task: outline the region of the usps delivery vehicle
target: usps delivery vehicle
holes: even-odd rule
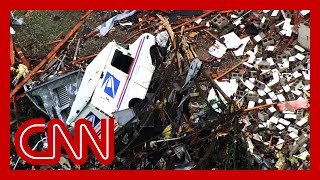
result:
[[[112,112],[119,111],[129,108],[130,101],[134,99],[145,99],[155,67],[150,54],[150,49],[155,43],[155,38],[152,34],[145,33],[138,38],[135,42],[126,48],[122,47],[115,42],[110,42],[96,57],[87,67],[80,86],[66,122],[69,125],[73,126],[75,121],[79,119],[84,118],[90,121],[99,135],[100,127],[100,119],[104,118],[113,117]],[[115,123],[115,133],[118,128],[124,125],[123,122],[117,121]]]

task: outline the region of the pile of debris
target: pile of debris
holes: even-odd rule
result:
[[[114,16],[93,30],[87,31],[76,43],[74,33],[81,27],[86,17],[96,11],[87,11],[80,21],[56,46],[46,57],[37,64],[30,63],[18,47],[15,58],[13,42],[11,48],[12,89],[10,94],[13,104],[14,113],[18,111],[18,100],[26,95],[40,111],[48,115],[49,119],[59,118],[69,126],[68,122],[74,111],[74,104],[81,106],[81,98],[98,97],[89,90],[85,91],[81,90],[89,70],[88,60],[95,58],[92,63],[102,55],[93,54],[82,58],[76,58],[80,47],[85,45],[87,40],[95,35],[99,38],[118,31],[124,31],[129,35],[122,43],[115,40],[130,56],[132,46],[145,37],[154,38],[154,45],[149,51],[144,50],[141,56],[151,57],[153,70],[146,86],[147,90],[140,101],[130,101],[129,108],[118,107],[111,112],[119,123],[116,130],[115,159],[110,166],[102,166],[92,154],[85,165],[78,166],[69,161],[67,156],[62,156],[59,165],[34,167],[18,158],[12,149],[12,169],[168,169],[310,169],[310,119],[309,115],[310,101],[310,11],[268,10],[258,11],[229,10],[225,11],[125,11]],[[44,134],[35,138],[33,145],[35,149],[42,150],[45,143]],[[12,116],[11,125],[12,139],[17,126],[22,122]],[[124,72],[132,73],[132,68],[122,66],[117,68]],[[116,98],[117,87],[112,92],[104,88],[104,92]],[[90,118],[95,116],[84,116],[96,128],[98,123]],[[67,54],[70,45],[76,47],[73,55]],[[149,77],[147,68],[141,66],[145,73],[144,80]],[[117,77],[103,72],[97,79],[104,76]],[[23,26],[23,20],[14,18],[12,22],[19,22]],[[76,92],[89,92],[80,97]],[[16,23],[11,23],[13,34]],[[103,85],[107,77],[101,79]],[[91,104],[97,108],[99,103]],[[118,83],[113,79],[112,84]]]
[[[274,11],[265,10],[261,12],[252,12],[246,24],[240,21],[240,32],[242,28],[243,34],[237,33],[233,28],[233,31],[220,37],[225,46],[217,41],[214,47],[209,49],[209,52],[221,52],[221,50],[236,48],[238,50],[233,50],[234,56],[242,55],[244,51],[248,58],[238,66],[233,67],[231,72],[222,78],[218,84],[226,92],[230,92],[238,105],[244,109],[244,113],[239,120],[240,124],[244,125],[242,131],[247,142],[249,151],[256,161],[264,169],[276,168],[279,169],[308,169],[309,165],[310,147],[309,141],[310,135],[309,115],[310,87],[310,40],[310,31],[308,17],[305,16],[310,11],[293,11],[295,12],[274,10]],[[260,29],[250,37],[245,35],[250,33],[249,29],[255,27]],[[240,39],[238,36],[247,36]],[[248,25],[251,21],[252,25]]]

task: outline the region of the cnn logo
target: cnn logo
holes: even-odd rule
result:
[[[46,151],[33,151],[28,144],[28,140],[31,134],[38,132],[45,132],[45,120],[41,118],[38,119],[34,119],[27,121],[20,126],[16,133],[15,140],[15,147],[18,154],[22,159],[31,164],[38,165],[49,164],[56,164],[59,162],[61,154],[61,147],[63,146],[70,158],[75,164],[82,165],[87,161],[88,155],[88,147],[90,147],[93,153],[101,164],[108,165],[113,161],[114,157],[114,118],[107,119],[101,119],[101,139],[97,134],[89,121],[82,119],[77,120],[74,127],[74,138],[72,137],[64,123],[58,119],[54,119],[48,122],[47,135],[48,147]]]

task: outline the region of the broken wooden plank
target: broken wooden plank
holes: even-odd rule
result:
[[[278,104],[276,103],[270,103],[272,104],[267,104],[254,107],[250,108],[244,109],[244,112],[246,112],[258,109],[271,106]]]
[[[29,69],[30,69],[30,64],[24,55],[21,49],[21,48],[16,46],[15,49],[23,64]]]
[[[140,22],[128,29],[128,31],[130,31],[134,30],[140,26],[141,26],[146,22],[154,20],[156,17],[151,16],[151,17],[146,18],[140,21]],[[147,15],[146,13],[145,15]],[[142,16],[144,16],[143,14]]]
[[[159,19],[160,19],[163,24],[163,25],[166,29],[170,37],[170,40],[174,48],[176,48],[176,42],[174,36],[175,38],[173,30],[168,20],[161,16],[162,15],[157,15]],[[180,27],[182,27],[181,25]]]
[[[88,10],[82,17],[81,15],[80,21],[82,21],[83,20],[93,12],[93,10]]]
[[[97,56],[97,54],[93,54],[93,55],[86,56],[81,58],[79,58],[71,62],[72,64],[81,62],[82,61],[92,58]]]
[[[205,29],[203,30],[216,40],[219,41],[219,38],[211,33],[211,32]]]
[[[15,62],[14,56],[13,43],[12,35],[10,35],[10,60],[11,66],[13,66]]]
[[[76,60],[79,50],[80,46],[81,38],[79,38],[77,44],[74,55],[73,60]]]
[[[84,39],[86,40],[92,36],[99,31],[93,30],[92,31],[85,35]]]

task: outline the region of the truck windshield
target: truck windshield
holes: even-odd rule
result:
[[[116,49],[112,60],[111,65],[118,69],[127,74],[129,73],[130,66],[133,60],[133,58],[129,56],[125,55],[120,51]]]

